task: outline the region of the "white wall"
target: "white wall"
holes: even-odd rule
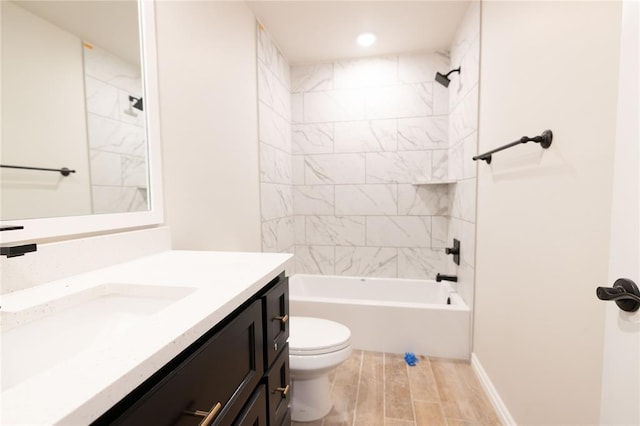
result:
[[[59,173],[51,172],[1,169],[2,199],[0,216],[3,220],[21,218],[35,218],[91,214],[91,199],[85,116],[84,86],[81,41],[75,36],[55,26],[8,1],[2,1],[2,129],[1,160],[3,164],[52,168],[68,167],[77,171],[66,178]]]
[[[604,313],[605,304],[595,298],[595,287],[607,282],[610,208],[618,74],[618,49],[620,30],[620,4],[612,2],[490,2],[482,3],[480,125],[479,151],[483,152],[527,135],[533,136],[548,128],[554,132],[554,143],[547,151],[532,143],[495,154],[491,165],[479,164],[477,215],[477,257],[474,352],[517,424],[597,424],[599,419]]]
[[[242,250],[259,251],[261,247],[257,112],[255,17],[242,2],[205,2],[177,1],[156,3],[159,81],[162,127],[165,216],[173,237],[173,247],[177,249]]]

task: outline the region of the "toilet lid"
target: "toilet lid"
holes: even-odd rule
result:
[[[350,345],[350,339],[351,331],[345,326],[333,321],[317,318],[291,316],[290,321],[289,350],[291,355],[318,355],[337,351],[345,348]]]

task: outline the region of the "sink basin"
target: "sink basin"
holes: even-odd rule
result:
[[[131,329],[195,290],[193,288],[112,283],[106,283],[17,311],[1,311],[1,318],[1,387],[3,391],[97,346],[108,344],[122,338]]]

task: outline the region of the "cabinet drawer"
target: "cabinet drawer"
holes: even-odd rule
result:
[[[269,424],[275,426],[281,424],[287,412],[291,393],[289,370],[289,354],[288,345],[285,346],[271,367],[266,376],[267,380],[267,387],[268,391],[267,401],[269,416]]]
[[[265,293],[263,297],[264,307],[265,339],[265,366],[270,366],[285,345],[289,335],[289,295],[288,278],[282,276],[279,283]]]
[[[261,385],[256,391],[241,413],[232,425],[236,426],[267,426],[266,395],[265,386]]]
[[[259,382],[264,371],[263,364],[263,345],[262,310],[261,301],[257,300],[199,348],[116,420],[115,424],[134,425],[152,424],[157,425],[198,425],[203,419],[202,414],[213,410],[217,412],[212,424],[230,424],[237,416]],[[198,411],[200,415],[185,414]]]

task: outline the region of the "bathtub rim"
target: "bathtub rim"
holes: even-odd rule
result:
[[[412,309],[428,309],[454,311],[470,312],[471,308],[467,304],[458,292],[452,287],[450,283],[442,283],[448,292],[452,302],[450,305],[433,303],[401,302],[392,302],[369,299],[354,299],[350,298],[307,296],[296,295],[290,290],[289,294],[290,300],[305,302],[332,303],[343,305],[361,305],[383,307],[398,307]],[[435,283],[435,280],[398,278],[328,275],[310,274],[292,274],[289,279],[290,288],[296,277],[310,277],[324,279],[335,279],[355,281],[361,282],[362,280],[383,281],[392,280],[420,284],[426,282]]]

